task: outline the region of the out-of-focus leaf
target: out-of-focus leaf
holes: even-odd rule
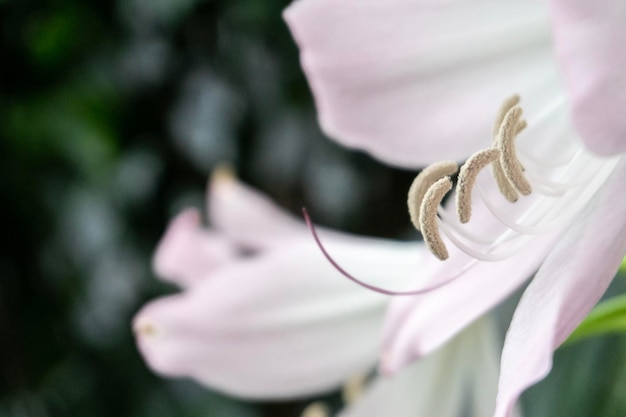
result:
[[[626,295],[615,297],[601,303],[597,306],[594,309],[581,324],[571,335],[565,344],[569,344],[594,336],[610,333],[626,333]]]
[[[111,110],[115,108],[115,98],[96,84],[80,80],[65,85],[60,89],[18,102],[7,108],[0,117],[2,124],[0,128],[7,139],[7,143],[15,153],[30,160],[45,159],[52,153],[71,161],[81,174],[90,177],[96,177],[108,168],[117,150],[118,139],[112,124],[114,116]]]
[[[87,18],[77,9],[69,8],[45,15],[41,15],[31,20],[24,30],[25,41],[32,60],[40,66],[45,67],[56,66],[64,61],[80,48],[85,40],[85,31],[89,28],[85,25]]]

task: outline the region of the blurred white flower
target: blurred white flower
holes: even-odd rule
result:
[[[224,173],[219,173],[211,183],[209,195],[210,229],[201,225],[201,213],[193,209],[185,210],[172,221],[155,254],[154,267],[159,276],[183,287],[183,292],[152,301],[137,313],[133,324],[139,348],[149,366],[158,373],[169,376],[187,376],[215,389],[246,398],[284,398],[308,396],[336,389],[353,375],[366,374],[376,365],[380,340],[380,329],[389,298],[363,289],[341,278],[318,251],[303,223],[292,218],[261,195]],[[445,417],[484,416],[493,410],[497,377],[498,344],[489,321],[480,321],[438,351],[390,379],[374,379],[362,397],[342,412],[343,417],[392,415],[396,417],[411,417],[416,415]],[[328,230],[324,232],[343,259],[359,265],[359,272],[382,277],[411,276],[420,266],[424,244],[362,238]]]

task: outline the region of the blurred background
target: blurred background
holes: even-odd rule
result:
[[[0,417],[90,416],[153,417],[297,416],[311,400],[266,403],[241,401],[204,388],[189,380],[167,380],[150,373],[137,352],[129,321],[144,302],[177,289],[155,279],[150,267],[152,252],[170,218],[185,206],[204,207],[204,191],[210,171],[219,163],[232,163],[242,180],[257,187],[296,215],[305,204],[318,223],[359,234],[407,239],[414,238],[405,215],[405,194],[415,173],[387,168],[363,154],[344,150],[323,137],[317,126],[312,100],[298,61],[297,50],[280,15],[288,0],[121,0],[104,2],[72,0],[0,0],[0,190],[2,221],[0,267]],[[524,395],[523,403],[528,416],[626,416],[626,338],[603,335],[559,350],[551,376]],[[624,290],[625,280],[623,276],[615,281],[613,293]],[[340,406],[338,394],[322,398],[334,407]]]

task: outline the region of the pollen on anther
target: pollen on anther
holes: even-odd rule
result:
[[[444,177],[435,182],[426,192],[421,205],[419,219],[421,231],[427,246],[430,250],[438,259],[443,260],[447,259],[449,255],[446,247],[440,236],[437,221],[437,211],[438,207],[446,193],[452,189],[452,183],[449,177]]]
[[[359,373],[348,379],[341,389],[341,394],[344,404],[348,405],[352,404],[358,400],[363,394],[366,388],[367,375],[363,373]]]
[[[417,175],[409,189],[407,203],[411,221],[415,228],[419,231],[421,230],[420,221],[420,213],[423,199],[428,189],[438,180],[443,177],[452,175],[456,173],[458,169],[457,163],[453,161],[441,161],[432,164],[423,170]]]
[[[499,159],[492,163],[492,172],[498,188],[503,196],[510,202],[515,203],[519,198],[517,190],[509,180]],[[520,96],[515,94],[505,100],[501,106],[496,116],[493,128],[493,147],[499,147],[500,131],[502,125],[508,112],[520,102]],[[524,120],[520,120],[517,127],[516,134],[518,134],[526,127],[526,123]]]
[[[525,178],[523,169],[516,154],[515,147],[515,140],[518,130],[522,111],[520,107],[514,105],[507,113],[501,125],[498,137],[498,144],[501,151],[500,162],[507,178],[517,191],[524,195],[528,195],[532,192],[532,188],[529,182]]]
[[[133,330],[136,335],[139,336],[152,337],[157,336],[160,332],[158,326],[151,320],[147,318],[143,317],[135,322],[133,326]]]
[[[506,115],[510,109],[517,105],[520,101],[520,96],[517,94],[515,94],[505,99],[497,113],[492,130],[492,134],[495,140],[498,135],[501,126],[504,120]]]
[[[328,408],[325,404],[320,401],[317,401],[310,404],[305,408],[301,414],[301,417],[330,417],[330,412]]]
[[[478,174],[486,165],[495,161],[500,157],[500,150],[496,148],[488,148],[480,151],[472,155],[461,168],[456,190],[456,197],[457,215],[461,223],[466,223],[470,220],[471,214],[471,193]]]

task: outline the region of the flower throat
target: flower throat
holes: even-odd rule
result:
[[[370,284],[349,274],[330,256],[322,244],[305,209],[304,217],[319,248],[331,264],[348,279],[377,292],[393,295],[414,295],[428,292],[452,282],[482,261],[496,262],[520,253],[540,235],[551,233],[555,236],[572,222],[612,172],[620,158],[603,158],[590,154],[577,140],[576,135],[565,135],[550,137],[531,134],[515,143],[521,132],[531,129],[523,118],[518,94],[505,100],[497,114],[493,127],[491,146],[475,153],[459,168],[455,161],[439,161],[422,170],[410,187],[407,200],[410,219],[415,228],[422,233],[426,245],[435,257],[442,261],[455,256],[461,266],[453,272],[443,273],[437,280],[419,288],[403,291],[393,291]],[[459,171],[455,191],[456,213],[451,213],[442,206],[441,201],[454,186],[451,177]],[[472,208],[482,208],[475,212],[481,217],[472,223]],[[491,175],[483,174],[487,165],[491,166]],[[456,247],[453,255],[448,248],[450,242]],[[543,121],[553,116],[549,111]],[[490,186],[494,180],[497,187]]]

